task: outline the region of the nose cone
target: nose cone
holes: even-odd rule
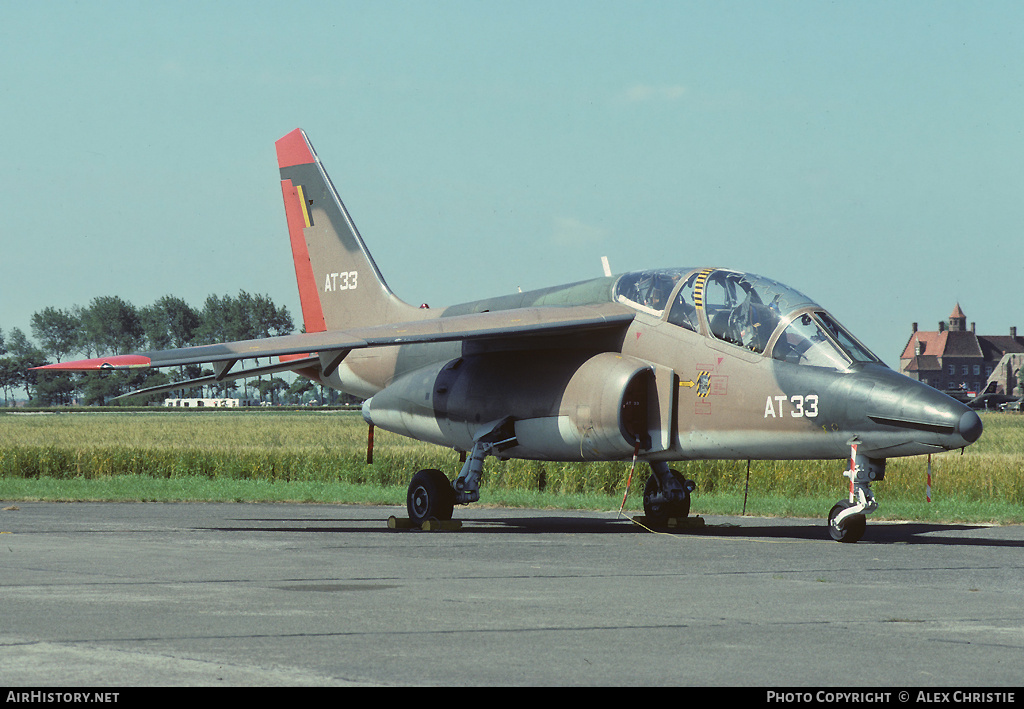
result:
[[[967,410],[960,418],[957,428],[957,432],[968,444],[973,443],[979,439],[983,430],[983,424],[978,414],[972,410]]]
[[[855,429],[857,419],[868,423],[860,437],[865,444],[879,456],[914,455],[933,452],[937,449],[951,450],[971,445],[981,436],[983,425],[977,413],[962,403],[931,387],[887,369],[867,368],[849,379],[846,401],[848,419]]]

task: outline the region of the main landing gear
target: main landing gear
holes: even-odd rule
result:
[[[670,518],[686,518],[690,510],[690,495],[696,488],[694,481],[685,479],[680,473],[671,469],[663,462],[652,462],[650,465],[652,472],[646,483],[643,494],[643,500],[645,516],[650,526],[665,526]]]
[[[421,470],[414,475],[407,492],[407,510],[411,521],[417,525],[431,519],[451,520],[455,504],[465,504],[479,500],[479,488],[484,460],[487,456],[516,445],[514,429],[510,421],[506,420],[497,425],[484,435],[477,439],[465,462],[459,475],[453,483],[441,471],[434,469]]]
[[[516,444],[511,426],[499,425],[477,440],[456,480],[450,483],[442,471],[434,469],[421,470],[414,475],[407,492],[407,509],[410,521],[417,526],[430,519],[443,521],[452,519],[454,506],[479,500],[479,488],[484,458]],[[690,514],[690,494],[696,489],[696,482],[687,479],[663,462],[651,462],[652,473],[646,483],[643,495],[645,517],[652,526],[666,526],[669,519],[684,519]]]
[[[842,500],[832,507],[828,515],[828,526],[831,537],[836,541],[846,543],[854,543],[862,539],[866,526],[866,515],[876,511],[878,507],[871,490],[871,483],[876,480],[883,480],[886,463],[885,459],[874,459],[857,453],[857,443],[852,443],[851,448],[850,469],[843,473],[850,481],[850,491],[848,500]]]

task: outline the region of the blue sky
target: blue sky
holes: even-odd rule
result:
[[[66,308],[114,293],[141,307],[172,293],[199,307],[208,294],[267,293],[300,320],[273,142],[296,127],[304,127],[394,292],[410,302],[443,305],[601,275],[601,255],[618,271],[661,266],[725,265],[779,279],[817,299],[893,367],[915,321],[930,330],[959,303],[981,334],[1002,334],[1023,323],[1021,287],[1024,253],[1024,6],[1018,2],[647,2],[487,1],[247,2],[6,2],[0,32],[0,241],[0,329],[29,328],[30,314],[47,306]]]

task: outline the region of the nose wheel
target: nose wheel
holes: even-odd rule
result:
[[[829,511],[828,518],[829,531],[833,540],[845,543],[855,543],[861,539],[866,529],[866,515],[855,513],[847,516],[839,522],[836,521],[838,515],[855,505],[847,501],[840,501]]]

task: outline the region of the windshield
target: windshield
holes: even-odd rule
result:
[[[804,294],[777,281],[753,274],[725,269],[708,268],[701,270],[686,268],[640,271],[624,274],[616,283],[614,293],[618,301],[660,318],[668,310],[666,318],[669,323],[699,333],[704,322],[705,332],[713,338],[758,353],[764,353],[777,360],[805,365],[845,369],[853,362],[880,362],[878,358],[865,347],[816,303]]]
[[[849,364],[849,360],[825,333],[818,321],[808,312],[795,318],[778,339],[771,354],[774,359],[795,364],[845,369]]]
[[[881,361],[847,331],[826,312],[816,312],[815,317],[822,323],[826,330],[852,360],[856,362],[876,362]]]
[[[772,352],[772,357],[777,360],[820,367],[845,368],[852,362],[879,362],[880,360],[862,345],[829,315],[822,311],[803,313],[795,318],[778,338]]]

